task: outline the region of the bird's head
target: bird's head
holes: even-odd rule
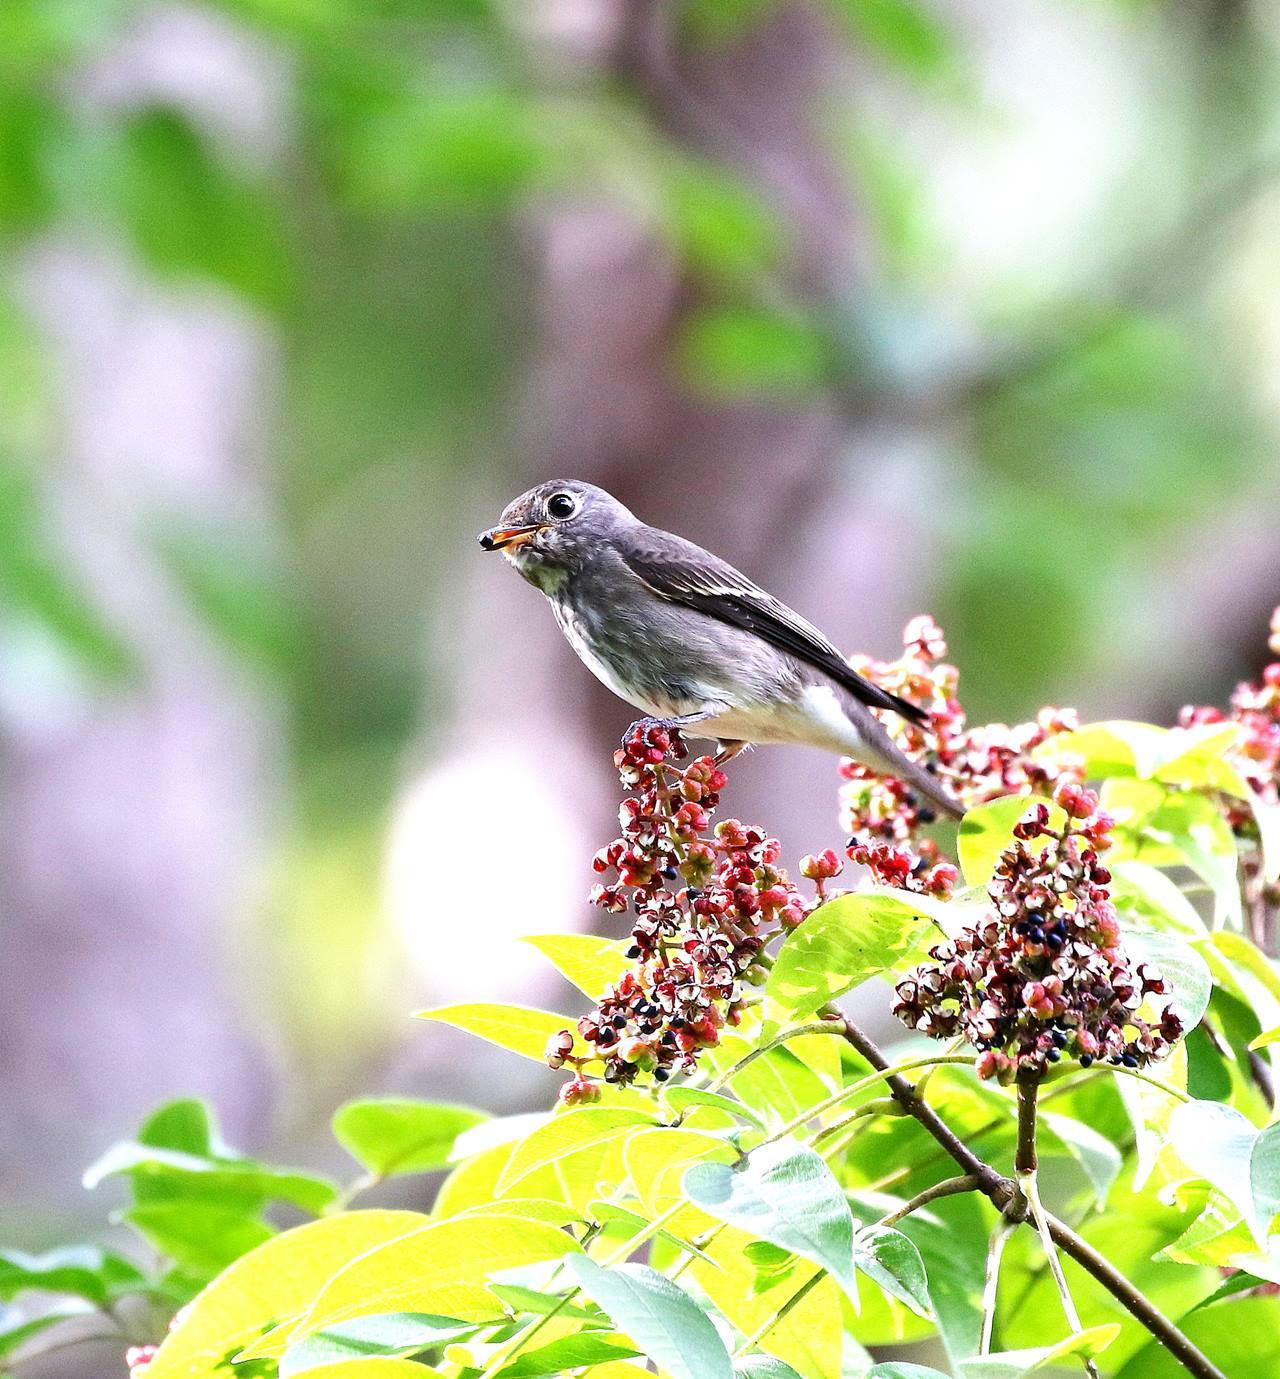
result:
[[[509,503],[496,526],[478,535],[479,544],[487,551],[501,550],[525,578],[547,590],[585,563],[618,528],[636,521],[628,509],[600,487],[578,480],[555,480],[536,486]]]

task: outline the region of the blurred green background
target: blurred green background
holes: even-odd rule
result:
[[[78,1195],[77,1169],[164,1095],[211,1096],[235,1140],[302,1157],[332,1104],[353,1091],[401,1090],[517,1108],[551,1086],[406,1017],[411,1008],[465,996],[562,1002],[512,936],[584,923],[589,854],[612,835],[609,748],[630,717],[577,667],[535,594],[472,541],[518,490],[555,474],[604,482],[646,517],[709,543],[811,615],[847,648],[891,656],[905,618],[927,608],[945,623],[973,717],[1015,720],[1052,701],[1098,716],[1171,718],[1187,699],[1218,700],[1263,658],[1267,614],[1280,595],[1280,12],[1262,0],[617,0],[6,0],[0,8],[0,1049],[0,1199],[10,1243],[39,1243],[97,1204]],[[775,749],[741,764],[727,806],[780,832],[791,855],[837,841],[832,768],[812,753]]]

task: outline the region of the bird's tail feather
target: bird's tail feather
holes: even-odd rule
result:
[[[907,756],[895,745],[885,729],[864,709],[857,719],[862,749],[853,754],[874,770],[901,780],[942,816],[957,819],[964,815],[964,808],[924,766]]]

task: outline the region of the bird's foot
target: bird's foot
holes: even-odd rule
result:
[[[637,741],[649,746],[655,745],[652,737],[659,730],[667,736],[669,743],[668,752],[677,759],[687,755],[687,749],[680,732],[681,719],[664,718],[647,716],[633,722],[622,737],[622,744],[624,748],[629,744]]]
[[[722,741],[717,744],[718,749],[714,757],[715,765],[721,766],[749,748],[750,744],[743,741]]]

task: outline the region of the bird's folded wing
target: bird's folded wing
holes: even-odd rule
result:
[[[620,551],[628,569],[657,596],[704,613],[756,635],[774,647],[820,670],[868,706],[891,710],[916,723],[924,721],[926,715],[920,708],[878,687],[854,671],[836,649],[814,626],[724,561],[679,538],[663,533],[661,543],[635,542]]]

